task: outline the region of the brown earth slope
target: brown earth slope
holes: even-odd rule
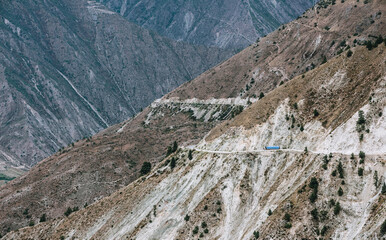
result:
[[[353,49],[354,54],[350,57],[342,55],[331,60],[302,77],[295,78],[265,97],[275,103],[267,107],[267,101],[262,100],[252,104],[250,108],[234,118],[229,125],[225,124],[221,135],[215,136],[212,142],[224,139],[221,151],[204,141],[194,147],[193,158],[188,159],[188,149],[182,149],[168,158],[148,175],[141,178],[111,195],[67,217],[9,233],[4,239],[56,239],[60,238],[95,239],[252,239],[259,233],[260,237],[272,239],[330,238],[337,239],[375,239],[381,235],[380,226],[385,220],[386,207],[385,203],[386,195],[381,193],[381,185],[385,184],[386,160],[385,152],[379,154],[375,144],[383,139],[385,132],[384,116],[377,111],[386,109],[386,47],[384,43],[371,51],[362,46]],[[285,112],[292,112],[292,102],[283,102],[294,94],[295,89],[305,104],[299,104],[298,117],[308,123],[313,122],[316,127],[312,135],[304,137],[302,131],[297,131],[293,134],[294,142],[299,142],[302,146],[316,138],[320,140],[310,146],[311,151],[295,148],[278,151],[253,150],[236,151],[231,148],[241,146],[248,147],[246,142],[238,141],[237,136],[246,135],[252,127],[249,119],[255,119],[256,114],[269,112],[270,107],[277,109],[263,120],[252,123],[256,127],[273,126],[274,135],[280,133],[281,122],[276,120]],[[323,151],[314,150],[317,146],[342,133],[333,131],[342,128],[348,136],[356,132],[355,125],[349,126],[349,122],[357,120],[356,112],[365,105],[371,110],[366,110],[366,125],[370,130],[361,146],[367,154],[361,161],[357,154],[361,148],[355,147],[355,155],[346,154],[340,149],[334,147]],[[327,106],[333,114],[336,110],[344,114],[328,115],[327,111],[320,110],[320,118],[311,118],[306,104],[317,100],[318,106]],[[324,97],[327,90],[343,93],[332,107],[330,97]],[[323,126],[319,124],[325,115],[337,125]],[[171,167],[169,163],[172,157],[177,158],[176,168]],[[346,72],[339,82],[335,74]],[[285,108],[278,104],[275,98],[280,98]],[[262,133],[256,133],[255,138],[263,137]],[[325,136],[324,130],[332,131]],[[365,91],[364,84],[370,89]],[[277,138],[286,138],[283,134]],[[311,197],[314,190],[316,196]]]
[[[261,68],[260,74],[258,74],[252,87],[243,97],[268,91],[276,87],[281,80],[287,80],[300,73],[312,62],[316,65],[321,62],[321,55],[325,50],[327,59],[333,56],[337,50],[338,40],[354,35],[356,28],[360,35],[357,39],[367,39],[369,34],[385,34],[386,30],[384,26],[385,2],[373,0],[366,4],[350,1],[340,2],[307,12],[305,16],[261,40],[258,46],[252,46],[219,66],[180,88],[146,110],[134,119],[112,127],[95,136],[89,141],[84,140],[45,160],[23,177],[15,180],[0,188],[0,215],[5,217],[0,218],[2,233],[26,225],[33,219],[36,223],[42,214],[46,213],[49,219],[60,217],[68,207],[83,206],[112,193],[140,176],[139,170],[144,161],[149,161],[154,165],[163,158],[167,147],[175,140],[181,145],[195,144],[207,134],[212,127],[220,121],[231,118],[239,112],[239,106],[247,106],[236,99],[228,103],[221,99],[200,102],[196,99],[223,98],[239,96],[240,88],[244,88],[246,83],[250,83],[254,69]],[[318,21],[320,25],[325,22],[331,24],[331,30],[323,30],[323,26],[316,27],[312,24],[306,24],[312,22]],[[274,62],[287,71],[282,74],[270,67]],[[273,41],[282,44],[279,53],[274,52]],[[322,37],[320,43],[311,47],[312,43],[320,33]],[[293,63],[290,52],[298,59],[299,70]],[[267,60],[254,59],[257,50]],[[175,99],[166,98],[179,97],[187,101],[181,102]],[[330,49],[331,41],[335,40],[335,46]],[[29,214],[22,214],[28,208]],[[307,38],[308,34],[315,38]],[[351,36],[350,45],[354,40]],[[272,57],[275,61],[269,61]]]

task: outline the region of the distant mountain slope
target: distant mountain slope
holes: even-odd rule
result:
[[[200,47],[172,41],[128,22],[119,15],[92,1],[26,1],[1,1],[0,6],[0,160],[10,166],[31,166],[63,147],[74,141],[93,134],[111,125],[127,119],[158,98],[184,82],[193,78],[207,69],[230,56],[233,52],[212,48]]]
[[[322,237],[330,239],[377,239],[386,233],[380,228],[386,221],[386,194],[382,190],[386,177],[386,116],[378,113],[386,112],[386,47],[383,43],[370,51],[363,46],[352,48],[353,55],[340,55],[311,71],[303,77],[299,76],[271,92],[267,96],[253,104],[239,115],[214,129],[211,135],[197,145],[180,149],[156,166],[152,172],[96,203],[66,217],[22,229],[8,234],[4,239],[24,239],[29,237],[39,239],[73,238],[78,239],[195,239],[256,239],[258,235],[263,239],[310,239]],[[265,151],[263,146],[277,144],[284,149],[277,151]],[[326,116],[336,125],[324,126],[323,121]],[[364,115],[365,123],[358,123],[361,110]],[[309,109],[319,109],[318,115]],[[296,124],[304,125],[303,131]],[[365,127],[358,131],[358,124]],[[360,139],[361,130],[365,136]]]
[[[140,170],[143,162],[150,161],[153,167],[165,157],[167,149],[175,140],[181,146],[196,145],[212,128],[225,120],[232,118],[258,99],[253,97],[263,91],[267,93],[285,81],[281,87],[285,87],[288,80],[299,74],[307,77],[306,68],[310,69],[312,62],[317,67],[321,65],[323,51],[327,51],[326,60],[335,56],[342,49],[341,57],[347,56],[348,46],[339,46],[343,39],[351,39],[345,43],[351,48],[358,47],[358,41],[362,42],[368,39],[374,42],[375,38],[368,36],[379,34],[386,35],[385,20],[385,2],[381,0],[371,2],[367,4],[353,0],[347,0],[343,3],[338,2],[334,5],[323,2],[317,6],[317,10],[310,9],[303,17],[287,25],[297,31],[288,31],[278,30],[262,39],[258,45],[252,46],[192,81],[182,86],[167,96],[153,103],[149,107],[132,119],[113,126],[95,135],[92,139],[79,141],[39,163],[24,176],[14,180],[0,188],[0,214],[7,217],[0,219],[0,224],[3,234],[8,228],[13,229],[28,225],[30,220],[24,216],[22,210],[28,208],[32,219],[37,220],[42,213],[46,213],[49,219],[61,217],[68,207],[83,206],[110,194],[137,179],[141,176]],[[315,18],[327,25],[335,25],[333,33],[309,26],[308,22],[315,22]],[[277,46],[283,49],[287,47],[285,55],[281,56],[282,51],[272,51],[278,47],[272,45],[276,38],[281,39]],[[240,95],[240,89],[246,89],[246,83],[250,86],[252,77],[256,82],[239,98],[231,98]],[[320,44],[311,45],[315,38],[308,37],[321,34]],[[287,70],[281,74],[277,69],[278,65]],[[256,51],[261,56],[268,56],[267,60],[263,57],[256,60]],[[262,69],[261,76],[252,70],[257,68]],[[323,118],[336,113],[336,110],[323,116]],[[338,119],[347,119],[346,112]],[[359,105],[353,105],[350,111],[357,109]],[[212,134],[225,129],[220,127]],[[360,33],[353,38],[357,28]],[[306,54],[309,50],[316,54]],[[38,204],[44,200],[46,205]],[[329,126],[333,121],[327,121]],[[295,123],[294,128],[300,128]],[[366,91],[363,99],[367,98]],[[271,43],[272,47],[265,47]],[[293,53],[293,58],[288,52]],[[333,42],[335,46],[330,48]]]
[[[149,0],[99,0],[103,3],[130,21],[134,22],[146,28],[151,29],[164,36],[180,41],[186,41],[191,43],[209,46],[215,46],[223,48],[243,48],[255,42],[257,38],[265,35],[271,32],[281,25],[294,19],[316,3],[317,0],[284,0],[279,1],[253,0],[218,0],[212,1],[198,0],[192,1],[182,0],[169,0],[165,1]]]

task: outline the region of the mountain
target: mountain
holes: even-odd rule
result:
[[[0,219],[2,233],[28,225],[32,218],[36,223],[44,212],[49,220],[62,217],[66,209],[88,205],[111,194],[134,181],[142,182],[140,170],[145,161],[151,162],[153,168],[165,158],[168,147],[175,141],[184,149],[198,144],[217,125],[238,115],[244,108],[253,109],[256,104],[267,103],[254,98],[264,92],[266,96],[261,100],[268,99],[268,92],[278,87],[281,89],[289,87],[289,80],[297,75],[307,80],[311,69],[325,66],[324,60],[328,61],[333,58],[347,56],[348,48],[355,48],[366,41],[375,41],[378,34],[386,35],[385,22],[385,4],[381,1],[372,1],[366,4],[353,1],[338,2],[334,4],[323,1],[297,20],[284,26],[233,57],[153,103],[132,119],[113,126],[88,139],[81,140],[46,159],[35,166],[25,175],[10,182],[0,188],[0,215],[5,217]],[[343,103],[337,101],[332,107],[331,116],[324,109],[319,119],[323,125],[319,128],[336,128],[335,122],[350,119],[367,99],[368,90],[363,90],[363,98],[351,107],[346,105],[350,112],[342,114],[334,108]],[[258,112],[253,112],[251,122],[265,121],[263,117],[272,112],[275,108],[269,108],[261,117]],[[219,139],[218,133],[225,131],[220,124],[208,137]],[[340,92],[338,88],[334,94],[325,93],[327,97],[336,98]],[[383,69],[373,66],[375,73],[383,74]],[[374,50],[366,54],[373,54],[379,61],[379,57]],[[288,133],[284,132],[276,136],[285,138]],[[293,128],[300,129],[297,125],[304,122],[296,122]],[[345,101],[351,98],[350,94],[345,94]],[[328,32],[323,26],[332,26]],[[362,76],[366,76],[364,69],[364,64]],[[356,77],[355,84],[361,80]],[[311,117],[305,115],[304,121]],[[136,195],[136,201],[142,199]],[[22,213],[28,208],[28,214]],[[314,27],[316,20],[319,27]],[[318,102],[322,107],[325,102]],[[225,122],[229,125],[235,122]],[[377,78],[370,74],[371,78]]]
[[[163,160],[150,173],[107,197],[67,217],[29,227],[7,234],[4,239],[24,239],[28,237],[42,239],[198,239],[300,239],[321,238],[344,239],[376,239],[384,234],[386,206],[386,146],[386,122],[383,114],[386,110],[386,43],[369,51],[364,45],[352,48],[352,55],[341,54],[306,74],[295,78],[271,92],[231,120],[217,126],[197,145],[180,149]],[[276,151],[263,150],[266,145],[279,145],[284,149]]]
[[[155,0],[99,0],[104,4],[130,21],[149,29],[153,30],[162,35],[178,41],[183,41],[201,45],[238,49],[246,47],[255,42],[257,38],[265,35],[273,31],[281,25],[294,19],[316,3],[316,0],[290,0],[274,1],[252,0],[231,0],[223,1],[217,0],[208,2],[203,0],[194,1],[180,0],[157,1]]]
[[[105,128],[129,118],[156,99],[232,55],[233,51],[222,50],[172,41],[129,22],[100,4],[93,1],[79,1],[71,0],[66,2],[46,1],[1,1],[0,6],[0,96],[1,100],[0,117],[0,165],[7,167],[22,167],[26,169],[65,146],[77,140],[93,135]]]

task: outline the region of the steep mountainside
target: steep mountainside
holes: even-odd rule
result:
[[[113,194],[67,217],[9,233],[4,239],[60,239],[228,239],[311,239],[316,238],[331,239],[377,239],[382,236],[381,226],[386,220],[386,191],[381,189],[386,187],[386,121],[384,113],[386,109],[386,43],[370,51],[364,46],[352,48],[353,55],[340,55],[306,74],[295,78],[253,104],[239,115],[216,128],[197,145],[180,149],[161,162],[152,172]],[[262,150],[268,143],[282,146],[283,150],[275,151]],[[325,117],[333,124],[324,124]],[[309,110],[316,109],[319,114]]]
[[[194,81],[188,82],[171,93],[166,97],[184,99],[197,98],[202,99],[236,97],[246,98],[259,96],[261,92],[266,93],[278,86],[283,82],[287,81],[314,68],[330,58],[337,55],[347,48],[362,44],[368,39],[375,41],[376,37],[386,33],[386,19],[385,15],[386,7],[385,1],[377,0],[370,1],[366,4],[361,1],[338,1],[334,4],[330,1],[325,0],[320,2],[313,8],[296,20],[284,25],[255,44],[220,65],[201,75]]]
[[[280,1],[252,0],[243,1],[243,0],[224,0],[207,1],[203,0],[189,1],[185,0],[181,1],[171,0],[164,1],[150,0],[98,0],[130,21],[134,22],[144,27],[155,31],[164,36],[180,41],[185,41],[196,44],[210,46],[215,46],[223,48],[234,48],[238,49],[243,48],[255,42],[258,37],[263,36],[271,32],[281,25],[294,19],[316,3],[318,0],[284,0]]]
[[[272,35],[282,38],[282,44],[286,43],[283,36],[287,35],[291,43],[294,36],[280,29],[261,40],[259,46],[252,46],[219,66],[183,86],[166,97],[158,100],[133,119],[111,127],[90,139],[80,141],[36,165],[28,174],[9,183],[0,189],[0,215],[7,217],[0,219],[1,232],[26,226],[32,218],[36,222],[42,213],[46,213],[49,220],[63,215],[68,207],[83,206],[110,194],[139,177],[142,163],[147,160],[154,166],[165,157],[166,149],[176,140],[181,146],[195,145],[218,123],[236,116],[241,110],[254,102],[264,102],[253,98],[253,94],[258,95],[261,91],[268,92],[284,81],[304,71],[294,67],[287,67],[290,63],[278,53],[262,44],[273,40]],[[313,63],[320,66],[322,50],[328,49],[332,42],[326,39],[311,48],[316,52],[306,58],[296,49],[300,46],[307,51],[310,39],[302,34],[313,34],[316,30],[308,26],[306,21],[318,21],[336,24],[334,34],[337,40],[348,39],[348,29],[363,29],[358,37],[360,41],[369,39],[375,41],[367,35],[378,34],[386,35],[384,24],[385,20],[385,1],[372,1],[367,4],[347,0],[343,3],[339,2],[334,5],[318,5],[318,10],[308,11],[305,16],[292,23],[298,30],[298,44],[290,44],[286,50],[295,53],[294,58],[303,69],[302,63]],[[252,82],[255,66],[266,70],[243,97],[231,98],[233,96],[239,96],[239,89]],[[271,55],[265,63],[261,60],[253,60],[256,51]],[[286,69],[286,77],[280,74],[270,58],[278,59],[274,62]],[[346,46],[329,50],[326,59],[330,58],[340,49],[346,49]],[[332,126],[333,121],[324,122],[327,118],[327,114],[322,121],[326,127]],[[218,127],[210,136],[218,137],[217,133],[223,129]],[[342,12],[351,12],[347,16],[339,18]],[[22,213],[29,208],[29,219]],[[374,17],[374,24],[367,20],[370,15]],[[345,43],[354,48],[352,36],[352,41]],[[341,57],[347,56],[348,50],[344,50]],[[354,112],[350,115],[344,114],[341,118],[351,117]],[[351,109],[355,109],[363,103],[360,102]],[[340,115],[335,110],[331,112]]]
[[[174,42],[126,21],[121,16],[107,9],[102,5],[93,1],[78,1],[72,0],[64,2],[50,1],[26,1],[1,1],[0,6],[0,162],[5,162],[12,166],[31,166],[71,142],[93,134],[111,125],[127,119],[147,105],[184,82],[193,78],[207,69],[230,56],[231,52],[217,49]]]

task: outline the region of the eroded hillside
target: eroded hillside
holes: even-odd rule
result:
[[[99,239],[252,239],[257,237],[275,239],[311,238],[354,239],[380,238],[381,225],[386,219],[386,193],[382,191],[386,178],[386,130],[384,113],[386,109],[386,69],[385,65],[386,47],[383,43],[370,51],[363,46],[354,48],[352,56],[338,56],[305,75],[290,81],[253,104],[239,115],[211,131],[207,138],[196,145],[182,148],[162,161],[152,172],[111,195],[65,218],[21,229],[6,235],[5,239],[35,238],[44,239],[58,238]],[[318,99],[317,106],[328,106],[332,112],[338,109],[342,114],[329,115],[322,110],[318,115],[305,110],[306,103]],[[340,103],[329,107],[330,98],[319,97],[331,89],[342,94]],[[297,88],[300,102],[296,108],[292,102],[289,89]],[[283,150],[267,151],[262,148],[270,143],[280,145]],[[323,124],[322,119],[326,114],[334,124]],[[257,113],[263,113],[264,119],[256,120]],[[369,87],[368,91],[361,90],[363,82]],[[350,88],[350,97],[343,94],[346,88]],[[264,99],[271,100],[272,112]],[[337,73],[347,72],[337,80]],[[314,90],[315,94],[301,94],[311,92],[310,88]],[[344,133],[347,141],[340,141]],[[359,121],[362,114],[363,110],[364,121]],[[368,70],[375,74],[365,74]],[[345,105],[353,105],[350,109]]]

